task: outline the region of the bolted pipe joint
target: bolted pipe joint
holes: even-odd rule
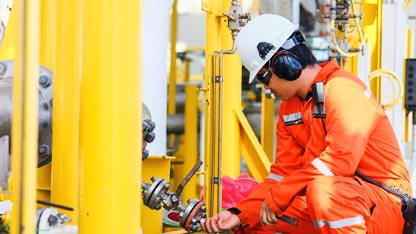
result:
[[[39,71],[39,129],[38,142],[39,146],[38,151],[38,167],[48,164],[51,160],[52,150],[51,140],[52,126],[52,101],[53,95],[52,91],[53,81],[53,74],[49,69],[43,66],[40,66]],[[13,105],[12,98],[12,87],[14,75],[14,71],[13,60],[1,60],[0,65],[0,137],[7,135],[10,136],[11,134],[12,109]]]

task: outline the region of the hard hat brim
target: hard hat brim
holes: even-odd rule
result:
[[[259,69],[257,71],[257,69],[253,71],[250,72],[249,77],[249,84],[250,84],[254,81],[257,74],[260,70],[261,68]]]

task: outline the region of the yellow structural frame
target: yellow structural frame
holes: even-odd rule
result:
[[[263,148],[266,155],[271,163],[274,159],[275,136],[276,127],[275,124],[275,115],[276,117],[275,108],[275,100],[271,98],[265,96],[265,92],[262,92],[261,118],[261,144]]]

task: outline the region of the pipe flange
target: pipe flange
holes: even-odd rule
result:
[[[48,164],[51,160],[52,152],[51,136],[52,132],[52,102],[53,94],[52,90],[53,82],[53,73],[47,68],[43,66],[40,66],[39,71],[39,125],[38,146],[39,144],[38,153],[38,167]],[[11,132],[12,110],[13,105],[12,102],[12,87],[14,75],[14,71],[13,60],[1,60],[0,65],[0,137],[6,135],[10,136]]]
[[[163,201],[164,197],[167,197],[166,192],[169,188],[169,183],[165,180],[161,178],[153,177],[152,178],[152,184],[142,192],[143,194],[143,204],[152,209],[159,210],[161,207],[161,202]]]
[[[185,230],[190,231],[196,231],[201,227],[200,223],[205,220],[207,216],[206,213],[206,208],[205,204],[201,201],[197,199],[188,199],[188,204],[184,212],[180,214],[180,226],[184,228]]]

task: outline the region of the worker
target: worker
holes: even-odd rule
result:
[[[266,14],[255,17],[244,26],[237,36],[235,42],[238,55],[244,66],[250,72],[249,81],[256,80],[282,101],[278,114],[276,158],[270,169],[270,174],[254,190],[248,197],[241,200],[235,206],[208,218],[201,226],[208,234],[231,230],[235,233],[375,233],[402,233],[404,222],[400,197],[377,186],[374,181],[383,183],[391,189],[408,194],[412,194],[408,171],[404,162],[395,133],[383,109],[366,85],[353,74],[340,69],[335,59],[318,65],[316,59],[305,44],[305,40],[297,25],[279,15]]]

